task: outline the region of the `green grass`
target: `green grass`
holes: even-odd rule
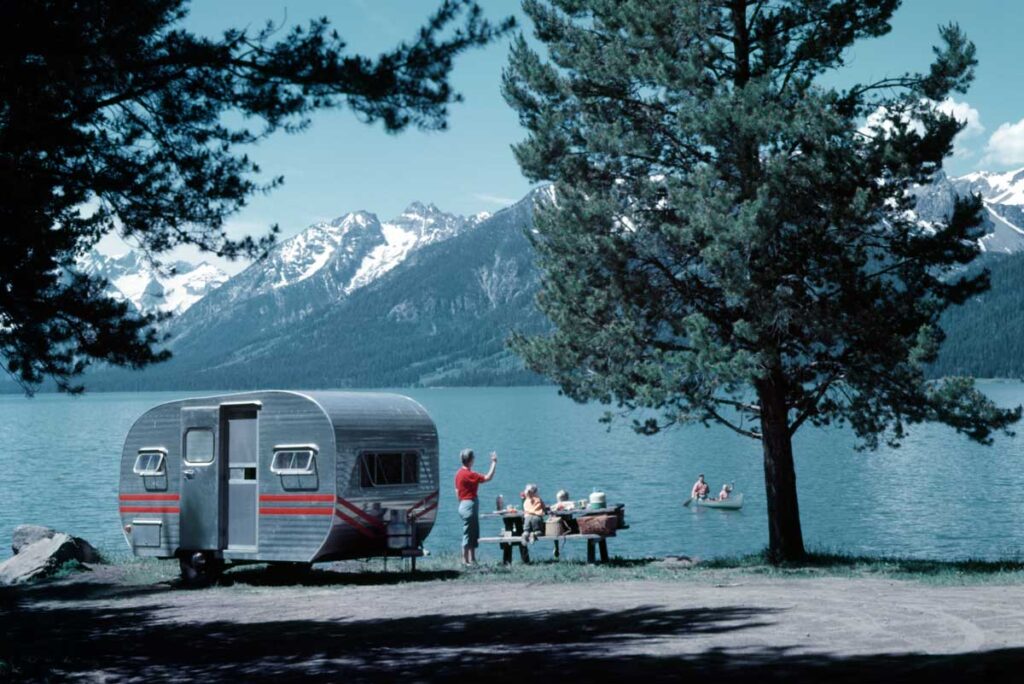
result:
[[[760,577],[796,580],[825,577],[856,578],[885,578],[934,584],[1024,583],[1024,562],[1014,559],[995,561],[972,560],[944,561],[889,557],[870,557],[823,551],[812,551],[803,563],[777,566],[768,563],[766,553],[712,559],[689,563],[653,558],[626,559],[614,558],[606,564],[590,565],[578,560],[555,561],[537,558],[529,565],[520,564],[517,556],[512,566],[504,566],[492,559],[470,569],[462,567],[459,557],[452,555],[433,556],[420,560],[417,574],[411,575],[392,559],[386,567],[381,559],[319,566],[305,577],[285,576],[277,578],[266,575],[260,566],[236,569],[228,574],[243,584],[270,586],[294,583],[322,586],[328,585],[394,584],[429,581],[452,581],[478,584],[499,582],[535,584],[628,581],[689,581],[712,584],[741,581],[745,578]]]
[[[268,571],[265,565],[244,565],[229,569],[225,576],[234,587],[260,589],[281,586],[349,586],[441,581],[473,583],[505,583],[546,584],[627,581],[682,581],[713,584],[741,581],[755,577],[777,579],[836,578],[884,578],[933,584],[1024,584],[1024,562],[1018,557],[1000,560],[966,560],[944,561],[894,557],[859,556],[829,550],[813,549],[802,563],[776,566],[768,563],[766,553],[684,562],[654,558],[630,559],[615,557],[606,564],[589,565],[579,560],[552,561],[534,548],[534,563],[523,565],[516,554],[514,565],[504,566],[490,556],[478,566],[466,569],[456,555],[437,555],[420,559],[416,574],[408,574],[407,567],[395,559],[377,559],[318,565],[310,572]],[[112,564],[123,584],[139,586],[177,581],[179,568],[175,561],[131,558]]]
[[[177,560],[162,560],[150,558],[139,558],[129,557],[110,563],[123,572],[120,580],[123,584],[135,586],[140,585],[148,585],[178,580],[179,574],[179,568]]]
[[[882,577],[942,584],[1005,583],[1024,583],[1024,563],[1019,557],[997,560],[964,559],[947,561],[889,556],[863,556],[828,550],[815,549],[810,551],[802,562],[777,565],[769,564],[766,552],[741,556],[711,559],[697,564],[699,570],[720,570],[780,577]]]
[[[434,573],[459,581],[474,583],[499,582],[550,583],[621,581],[626,580],[721,582],[736,581],[746,577],[790,578],[794,579],[828,577],[853,578],[886,578],[935,584],[1024,583],[1024,561],[1017,557],[994,561],[971,559],[948,561],[893,557],[853,555],[829,550],[813,549],[801,563],[774,565],[768,562],[766,552],[732,557],[722,557],[688,563],[673,562],[655,558],[624,559],[615,557],[608,564],[588,565],[578,560],[557,562],[539,558],[529,565],[520,564],[517,556],[513,565],[507,566],[491,561],[466,570],[455,556],[435,556],[421,561],[419,568],[426,573]],[[383,571],[382,565],[369,564],[362,573],[371,576]]]

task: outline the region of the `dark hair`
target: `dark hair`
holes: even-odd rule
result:
[[[460,453],[460,457],[461,461],[464,466],[468,466],[470,462],[472,462],[474,458],[474,453],[472,449],[463,449]]]

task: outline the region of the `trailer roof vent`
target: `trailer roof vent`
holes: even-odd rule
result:
[[[166,450],[159,447],[149,447],[140,449],[133,467],[133,473],[144,477],[149,476],[162,476],[165,472]]]
[[[280,475],[314,475],[316,471],[315,463],[316,449],[313,445],[283,445],[274,447],[274,454],[270,468],[272,473]]]

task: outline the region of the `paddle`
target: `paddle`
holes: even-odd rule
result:
[[[692,496],[686,500],[683,504],[684,507],[688,507],[693,500],[693,498]]]

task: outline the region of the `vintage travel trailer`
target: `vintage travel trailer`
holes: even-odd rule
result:
[[[434,524],[438,502],[438,439],[435,425],[423,407],[406,396],[379,393],[278,391],[274,390],[187,399],[165,403],[149,410],[134,423],[126,438],[121,458],[119,511],[126,540],[137,556],[179,559],[184,580],[203,583],[216,576],[226,563],[265,562],[310,563],[378,556],[422,556],[421,545]]]

